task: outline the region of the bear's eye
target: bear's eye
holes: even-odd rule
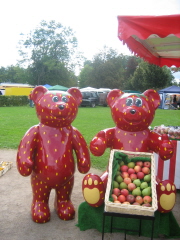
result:
[[[138,98],[137,98],[135,102],[135,105],[139,107],[143,106],[142,105],[142,99]]]
[[[133,99],[132,98],[128,98],[126,101],[126,105],[128,106],[132,106],[133,102]]]
[[[59,100],[57,96],[54,96],[52,99],[53,102],[58,102]]]
[[[64,95],[61,100],[66,103],[68,102],[68,100]]]

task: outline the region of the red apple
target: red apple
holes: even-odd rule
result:
[[[122,165],[120,168],[121,172],[127,172],[128,170],[128,166],[126,165]]]
[[[129,168],[128,171],[129,175],[133,174],[134,172],[135,174],[135,170],[133,168]]]
[[[116,194],[114,195],[119,196],[121,191],[120,190],[119,188],[114,188],[113,190],[113,194]]]
[[[144,203],[143,202],[143,198],[140,196],[136,196],[135,201],[136,202],[140,204]]]
[[[142,172],[138,172],[137,175],[138,180],[139,179],[143,179],[144,177],[144,173]]]
[[[149,203],[144,204],[146,203],[142,204],[142,206],[151,207],[151,204]]]
[[[126,178],[130,177],[129,176],[128,172],[122,172],[121,175],[121,177]]]
[[[135,172],[137,173],[141,171],[141,167],[138,165],[137,164],[134,168]]]
[[[144,198],[143,196],[143,201],[146,205],[146,203],[151,203],[152,202],[152,198],[150,196],[146,196]]]
[[[147,175],[148,174],[150,173],[150,169],[147,167],[143,167],[142,170],[143,173]]]
[[[115,201],[117,200],[117,196],[114,194],[110,195],[112,196],[114,202]]]
[[[137,160],[136,165],[142,167],[143,166],[143,162],[142,161],[138,161]]]
[[[133,183],[129,183],[128,185],[128,189],[129,191],[133,191],[136,187],[137,186]]]
[[[151,167],[151,163],[147,161],[148,162],[144,162],[143,166],[146,167],[150,168]]]
[[[135,200],[135,197],[134,196],[130,194],[130,196],[129,194],[126,198],[126,202],[127,201],[132,204]]]
[[[126,198],[127,196],[129,193],[130,192],[126,189],[122,189],[121,192],[121,194],[125,196]]]
[[[133,182],[136,178],[137,180],[137,175],[134,173],[133,172],[130,176],[130,177]]]
[[[118,197],[118,201],[120,201],[122,203],[126,201],[126,197],[124,195],[120,194]]]
[[[132,178],[124,178],[124,181],[127,185],[132,182],[131,179]]]

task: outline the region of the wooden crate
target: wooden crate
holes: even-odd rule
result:
[[[105,211],[108,212],[112,212],[128,214],[139,215],[149,216],[153,216],[158,207],[157,204],[157,200],[155,171],[155,162],[153,154],[149,153],[141,152],[132,152],[119,150],[113,149],[115,150],[111,150],[110,157],[109,166],[109,170],[107,186],[105,196]],[[150,157],[151,159],[151,177],[152,201],[152,205],[151,207],[147,207],[139,205],[123,204],[119,203],[115,203],[109,200],[110,195],[111,191],[112,181],[112,170],[113,166],[114,154],[117,152],[121,152],[129,156],[128,157],[128,158],[137,157]]]

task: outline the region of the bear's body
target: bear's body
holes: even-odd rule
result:
[[[22,139],[18,149],[17,160],[17,166],[21,175],[28,176],[31,174],[31,182],[33,194],[33,198],[31,210],[32,214],[32,218],[35,222],[42,223],[46,222],[50,220],[50,212],[48,204],[50,193],[53,188],[56,192],[55,207],[59,217],[64,220],[69,220],[74,218],[75,210],[71,201],[71,197],[74,181],[75,163],[73,153],[74,150],[77,157],[77,162],[78,170],[82,173],[87,173],[90,168],[90,157],[87,145],[81,133],[75,128],[71,126],[71,122],[75,119],[77,112],[78,106],[81,100],[81,94],[78,89],[72,88],[67,91],[69,92],[50,92],[43,87],[36,87],[32,94],[32,98],[35,104],[38,117],[41,120],[39,124],[30,128]]]
[[[149,126],[153,120],[155,113],[155,111],[159,105],[160,101],[159,95],[156,91],[152,90],[148,90],[141,94],[130,94],[124,93],[119,90],[112,90],[108,95],[107,100],[109,105],[111,109],[112,117],[114,121],[116,126],[113,128],[106,129],[99,132],[92,140],[90,144],[90,149],[93,155],[97,156],[101,156],[107,148],[114,149],[136,152],[151,152],[153,151],[159,154],[162,159],[165,160],[169,159],[173,153],[173,147],[172,143],[168,139],[166,135],[162,136],[154,132],[149,130]],[[83,191],[84,197],[88,204],[94,207],[98,207],[104,202],[104,198],[106,187],[108,175],[108,171],[105,171],[102,176],[98,176],[93,174],[89,174],[84,177],[83,182]]]

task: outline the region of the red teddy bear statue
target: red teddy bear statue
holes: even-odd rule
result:
[[[107,97],[107,102],[111,109],[111,113],[116,127],[106,129],[99,132],[92,140],[90,144],[90,149],[93,155],[98,156],[102,156],[106,148],[122,150],[136,152],[150,152],[154,151],[160,155],[161,159],[168,160],[173,154],[173,146],[171,142],[166,135],[160,135],[152,131],[150,131],[149,127],[153,120],[155,113],[155,111],[158,107],[160,103],[160,98],[158,93],[154,90],[150,89],[145,91],[143,94],[127,93],[122,92],[121,90],[115,89],[110,92]],[[90,206],[97,207],[101,206],[104,202],[104,198],[105,194],[108,176],[108,171],[106,171],[100,176],[92,174],[88,174],[84,177],[82,185],[83,193],[84,197],[86,201]]]
[[[80,132],[71,125],[77,114],[78,110],[78,106],[82,100],[82,96],[79,90],[75,88],[70,88],[67,92],[57,91],[48,91],[44,86],[38,86],[32,92],[31,96],[36,108],[37,115],[41,123],[30,128],[22,139],[19,146],[17,156],[17,166],[19,173],[23,176],[27,176],[31,175],[31,181],[33,196],[31,210],[33,222],[44,223],[50,220],[50,210],[48,204],[50,193],[52,189],[55,189],[56,194],[55,201],[55,208],[60,219],[65,220],[70,220],[74,218],[75,210],[71,200],[71,195],[74,182],[75,164],[73,151],[76,154],[78,171],[84,174],[88,172],[90,168],[90,157],[88,148],[85,140]]]

